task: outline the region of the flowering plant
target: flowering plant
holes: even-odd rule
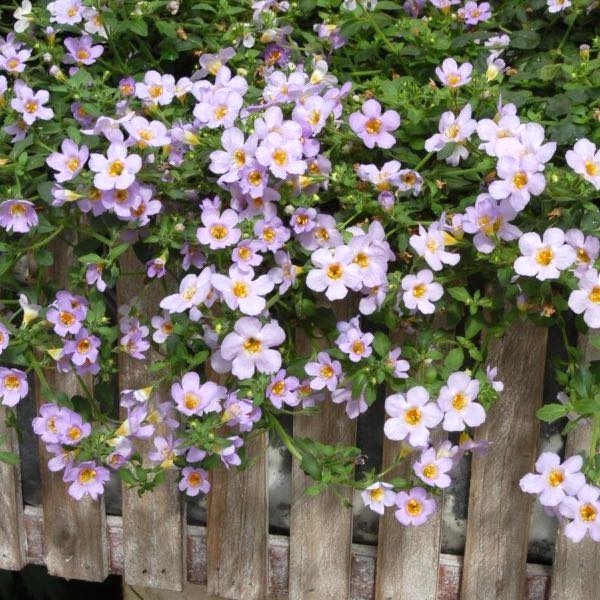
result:
[[[504,387],[486,356],[489,342],[521,318],[562,329],[568,358],[559,364],[562,401],[542,407],[539,417],[548,421],[570,416],[569,428],[592,419],[595,434],[588,454],[564,460],[545,453],[520,485],[569,521],[568,536],[600,538],[598,435],[600,422],[598,362],[586,368],[570,334],[600,327],[599,221],[600,144],[600,43],[584,17],[598,8],[582,0],[515,1],[507,3],[408,0],[403,5],[387,0],[274,0],[199,2],[57,0],[33,4],[24,0],[0,41],[0,228],[0,285],[2,289],[0,398],[14,424],[14,407],[28,395],[28,371],[36,372],[43,401],[32,427],[50,452],[49,469],[63,472],[73,498],[99,497],[112,471],[141,493],[161,483],[166,470],[177,470],[180,490],[191,496],[210,491],[209,469],[246,466],[245,439],[261,430],[274,430],[314,482],[310,494],[334,485],[360,489],[364,503],[379,514],[393,505],[401,525],[420,525],[436,508],[436,495],[451,483],[451,468],[466,453],[486,449],[470,437]],[[323,402],[342,404],[350,420],[367,411],[385,385],[386,437],[405,443],[389,468],[353,477],[362,451],[292,436],[280,422],[285,413],[318,415]],[[120,393],[121,419],[115,420],[110,388],[123,357],[148,364],[145,385]],[[144,281],[137,293],[116,304],[114,289],[138,274],[126,269],[136,255]],[[59,285],[48,275],[55,262],[64,260],[56,248],[69,249],[68,285]],[[81,390],[70,396],[48,383],[46,373],[77,378]],[[451,439],[434,444],[430,432],[439,426]],[[152,450],[141,456],[136,440],[150,440]],[[400,463],[408,464],[404,477],[387,476]],[[158,297],[148,313],[141,301]]]

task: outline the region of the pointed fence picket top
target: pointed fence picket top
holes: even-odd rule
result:
[[[594,541],[587,535],[581,543],[575,543],[559,532],[556,543],[550,596],[550,600],[577,599],[596,598],[600,593],[600,543]],[[588,452],[591,439],[592,428],[590,423],[581,424],[568,434],[565,450],[565,456],[570,456],[581,451]],[[580,340],[580,346],[584,349],[586,362],[600,360],[600,351],[592,346],[590,336],[583,336]]]
[[[461,590],[461,599],[490,598],[501,600],[516,600],[524,597],[526,581],[526,564],[530,518],[533,499],[520,490],[518,483],[523,474],[532,470],[537,452],[539,424],[535,413],[542,403],[547,337],[547,331],[528,322],[516,322],[500,340],[493,340],[490,346],[488,363],[498,367],[499,377],[506,384],[501,400],[490,409],[485,423],[476,429],[476,440],[490,440],[492,444],[485,456],[474,456],[472,462],[464,566]]]
[[[53,473],[48,470],[46,465],[50,457],[45,448],[45,444],[40,441],[40,463],[42,478],[42,499],[44,514],[44,529],[43,536],[44,560],[50,574],[69,579],[78,579],[94,581],[103,581],[108,574],[108,551],[107,547],[105,505],[102,497],[94,502],[88,495],[81,501],[74,500],[68,493],[68,485],[62,481],[63,472]],[[74,261],[72,247],[61,241],[55,240],[51,247],[55,262],[49,270],[49,281],[54,282],[58,290],[69,290],[68,271]],[[50,388],[58,392],[63,392],[70,398],[74,395],[82,395],[82,390],[75,373],[60,373],[53,369],[48,369],[45,374]],[[38,407],[45,402],[42,386],[38,380],[36,384],[36,400]],[[84,376],[88,389],[91,389],[89,378]]]
[[[135,490],[129,490],[123,485],[123,531],[124,579],[126,583],[176,591],[182,590],[185,582],[185,513],[176,482],[176,473],[168,470],[165,483],[151,492],[147,492],[140,497]],[[120,266],[123,272],[130,274],[120,279],[117,288],[118,305],[129,304],[134,297],[140,297],[143,314],[149,318],[159,313],[159,303],[165,294],[159,280],[144,287],[144,275],[136,275],[145,270],[131,249],[121,257]],[[144,360],[137,360],[123,353],[119,354],[119,390],[146,388],[150,382],[160,377],[160,373],[149,373],[149,366],[161,358],[153,349]],[[135,445],[144,457],[152,447],[151,443],[138,441]],[[160,394],[165,394],[168,390],[153,390],[150,402],[154,407]],[[122,410],[122,418],[126,418],[126,411]]]

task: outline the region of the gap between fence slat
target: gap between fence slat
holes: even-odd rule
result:
[[[146,492],[140,498],[136,491],[132,491],[123,486],[123,531],[124,577],[126,583],[177,591],[182,590],[186,579],[185,534],[185,514],[177,486],[175,471],[169,471],[164,483],[151,492]],[[117,296],[119,305],[130,303],[135,296],[140,296],[143,313],[149,318],[160,313],[159,304],[164,295],[158,280],[144,290],[144,276],[130,275],[121,279],[117,287]],[[160,373],[149,373],[148,366],[162,358],[152,348],[142,362],[123,353],[119,354],[119,390],[148,387],[149,382],[160,377]],[[131,249],[121,259],[120,266],[123,271],[131,273],[145,271]],[[150,402],[154,406],[160,393],[163,401],[167,399],[168,390],[154,390]],[[148,449],[154,446],[149,442],[136,442],[136,448],[146,457]],[[122,417],[126,417],[126,411],[122,411]],[[160,426],[156,433],[161,433]]]
[[[25,564],[25,535],[23,517],[23,504],[21,487],[20,470],[19,465],[13,465],[0,461],[0,569],[13,570],[20,570]],[[0,450],[6,451],[18,454],[18,443],[14,428],[9,428],[5,426],[6,411],[5,407],[0,407],[0,439],[3,440],[0,445]]]
[[[489,364],[498,366],[500,379],[506,384],[500,400],[490,409],[486,422],[476,430],[476,438],[489,440],[493,443],[487,455],[473,457],[470,486],[465,554],[461,598],[467,600],[490,598],[497,600],[515,600],[524,597],[527,554],[532,498],[522,493],[518,485],[519,479],[533,468],[537,451],[539,424],[535,413],[542,403],[547,337],[547,331],[528,322],[516,322],[501,340],[492,340],[489,353]]]
[[[103,581],[108,574],[108,557],[104,499],[93,501],[88,495],[79,502],[70,497],[67,490],[69,486],[62,481],[63,472],[53,473],[48,470],[47,463],[50,457],[45,448],[45,444],[40,442],[40,465],[42,484],[42,501],[44,513],[44,532],[43,541],[45,562],[50,574],[69,579],[73,578],[94,581]],[[49,280],[57,285],[59,289],[69,290],[68,271],[74,261],[72,247],[57,239],[51,246],[54,262],[48,273]],[[46,371],[45,376],[51,389],[65,393],[70,398],[76,394],[81,395],[82,391],[77,380],[75,373],[60,373],[54,368]],[[35,387],[37,407],[46,402],[40,385],[37,381]],[[90,379],[87,375],[83,377],[89,388]]]
[[[298,462],[294,460],[292,466],[292,490],[290,524],[289,597],[292,600],[346,600],[350,593],[351,548],[353,517],[352,510],[343,506],[340,497],[328,489],[313,497],[306,496],[305,489],[315,482],[301,470]],[[335,405],[328,395],[321,404],[319,413],[313,416],[295,415],[293,421],[293,435],[331,444],[354,445],[356,441],[356,421],[348,418],[343,404]],[[343,305],[335,307],[337,320],[347,320],[356,314],[355,305],[347,300]],[[309,339],[300,330],[296,338],[297,352],[303,355],[310,353]],[[341,490],[341,496],[351,502],[352,490]]]
[[[600,594],[600,544],[594,541],[587,535],[581,543],[574,543],[566,537],[561,529],[557,536],[551,585],[550,600],[562,600],[566,598],[574,600],[594,598]],[[565,450],[565,456],[570,456],[581,451],[588,451],[591,438],[591,424],[580,424],[568,434]],[[591,345],[590,339],[586,336],[582,336],[580,340],[580,346],[584,349],[586,362],[600,359],[600,352]]]

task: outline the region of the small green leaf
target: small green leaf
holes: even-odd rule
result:
[[[565,416],[568,411],[568,407],[562,404],[552,403],[543,406],[538,410],[536,414],[539,419],[545,422],[551,423]]]

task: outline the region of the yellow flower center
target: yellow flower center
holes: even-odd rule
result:
[[[258,353],[261,349],[262,345],[260,341],[254,338],[249,338],[244,342],[243,347],[246,352],[250,354],[254,354]]]
[[[148,92],[150,96],[150,97],[155,98],[155,99],[161,96],[163,92],[163,86],[161,85],[152,85],[148,88]]]
[[[592,161],[588,160],[585,163],[585,169],[586,173],[590,176],[594,176],[598,175],[600,168],[597,164]]]
[[[239,298],[247,298],[249,290],[248,286],[245,282],[241,281],[235,281],[232,287],[232,291],[234,295]]]
[[[56,417],[53,416],[48,419],[47,424],[47,428],[50,432],[54,433],[57,431],[56,422]]]
[[[79,477],[79,481],[83,484],[87,484],[94,480],[95,480],[97,474],[95,469],[85,468],[80,472]]]
[[[548,476],[548,481],[552,487],[556,487],[560,485],[565,479],[563,470],[558,469],[553,469]]]
[[[580,515],[582,520],[586,522],[590,522],[596,520],[597,512],[593,505],[587,503],[580,507]]]
[[[328,241],[330,236],[328,230],[325,228],[318,228],[315,232],[315,237],[324,241]]]
[[[457,73],[447,76],[447,81],[448,85],[453,86],[455,86],[459,84],[462,78],[461,77],[458,73]]]
[[[381,129],[382,123],[380,119],[376,118],[371,118],[365,123],[365,128],[368,134],[373,135],[378,133]]]
[[[246,246],[242,246],[239,250],[238,253],[240,258],[245,261],[249,260],[252,255],[252,251]]]
[[[430,463],[432,464],[429,464],[423,468],[423,475],[427,478],[432,480],[436,478],[438,474],[438,468],[434,463]]]
[[[196,472],[192,472],[188,475],[187,479],[188,485],[192,486],[193,487],[197,487],[201,484],[202,478],[200,474]]]
[[[414,173],[415,172],[410,172],[403,174],[401,177],[402,182],[410,186],[414,185],[416,181],[416,177]]]
[[[90,351],[91,347],[91,345],[88,339],[84,338],[85,339],[80,340],[77,345],[77,351],[81,354],[85,354]]]
[[[468,403],[468,397],[464,394],[459,392],[453,397],[452,404],[453,408],[457,411],[462,411],[467,407]]]
[[[195,393],[191,392],[186,392],[184,396],[184,405],[188,410],[192,410],[196,408],[200,403],[200,399]]]
[[[417,500],[413,498],[408,501],[405,506],[407,513],[412,516],[415,517],[421,514],[422,510],[422,503]]]
[[[519,189],[523,188],[527,185],[528,181],[527,173],[520,171],[514,175],[513,180],[514,185]]]
[[[183,299],[187,301],[190,301],[194,296],[197,290],[196,286],[191,286],[186,288],[182,294]]]
[[[21,383],[20,379],[16,376],[12,374],[8,374],[4,379],[4,387],[11,390],[18,390],[20,387]]]
[[[12,70],[19,66],[19,60],[15,58],[11,58],[7,63],[8,70]]]
[[[9,210],[11,216],[21,216],[25,214],[26,212],[26,208],[23,204],[19,203],[12,204]]]
[[[426,292],[426,285],[422,283],[419,283],[414,287],[412,292],[414,297],[416,298],[420,298],[424,296]]]
[[[219,106],[214,110],[214,114],[216,119],[221,120],[226,116],[228,112],[228,108],[225,106]]]
[[[263,231],[262,237],[266,242],[271,243],[274,241],[276,237],[276,233],[274,229],[269,227],[266,227]]]
[[[81,436],[81,430],[79,427],[75,426],[70,426],[67,432],[67,435],[70,440],[75,441],[79,440]]]
[[[407,409],[404,415],[404,419],[407,424],[414,426],[420,423],[422,416],[421,411],[415,407]]]
[[[361,268],[365,268],[369,266],[369,258],[367,254],[362,252],[359,252],[356,256],[353,261],[354,263],[359,265]]]
[[[434,239],[432,238],[428,238],[426,245],[427,249],[431,252],[434,252],[439,246],[438,242]]]
[[[314,126],[318,125],[319,122],[321,118],[321,113],[317,110],[313,110],[309,118],[309,123]]]
[[[73,17],[77,15],[78,11],[77,7],[76,6],[72,6],[67,10],[67,14],[69,17]]]
[[[38,106],[37,102],[33,101],[28,101],[25,105],[25,109],[27,113],[32,114],[36,112],[38,107]]]
[[[77,52],[77,56],[78,60],[82,61],[87,59],[90,57],[90,53],[87,50],[83,49],[79,49]]]
[[[210,232],[211,236],[217,240],[221,240],[226,237],[228,233],[228,229],[224,225],[220,224],[216,224],[211,227]]]
[[[296,217],[296,223],[301,226],[303,226],[307,224],[309,220],[308,216],[305,214],[301,214]]]
[[[321,377],[327,379],[331,378],[334,374],[334,372],[333,368],[329,365],[325,365],[321,367],[320,372]]]
[[[352,345],[352,351],[354,354],[361,355],[365,352],[365,348],[364,344],[360,341],[355,341]]]
[[[591,260],[588,254],[585,250],[584,248],[578,248],[576,252],[577,258],[580,262],[587,263],[589,263]]]
[[[274,161],[277,165],[282,166],[286,163],[287,159],[287,153],[282,149],[278,149],[274,151],[272,156]]]
[[[112,177],[116,177],[121,175],[123,171],[125,166],[123,162],[119,160],[115,160],[111,165],[109,169],[109,175]]]
[[[234,162],[236,166],[238,168],[244,165],[246,161],[246,155],[244,151],[240,149],[238,149],[234,151],[233,156]]]
[[[549,248],[543,248],[545,249],[538,250],[536,254],[536,262],[540,265],[544,266],[548,266],[552,262],[553,258],[553,251]]]
[[[594,287],[588,296],[589,300],[595,303],[600,303],[600,287]]]
[[[249,183],[253,186],[257,186],[261,184],[262,180],[262,176],[261,172],[257,170],[252,170],[248,175],[248,179]]]
[[[74,172],[78,169],[80,165],[80,161],[76,158],[71,158],[66,164],[67,168],[72,172]]]
[[[272,388],[272,392],[276,395],[281,395],[285,392],[286,388],[285,389],[285,384],[281,379],[274,384]]]
[[[453,139],[457,137],[460,131],[460,127],[458,124],[454,123],[446,130],[446,134],[449,138]]]
[[[340,279],[343,276],[344,270],[340,263],[333,263],[327,267],[327,276],[329,279],[336,280]]]
[[[66,311],[61,311],[59,314],[59,318],[61,323],[66,326],[70,326],[74,324],[76,320],[75,316],[71,313]]]
[[[383,488],[379,487],[369,491],[370,498],[375,502],[379,502],[383,500],[385,494],[385,490]]]

